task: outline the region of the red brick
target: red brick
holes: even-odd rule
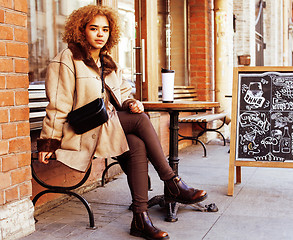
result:
[[[203,16],[200,16],[200,12],[196,12],[198,13],[193,13],[190,17],[190,22],[195,23],[202,22],[203,20]]]
[[[31,145],[29,136],[25,138],[21,138],[13,139],[9,141],[9,153],[14,153],[30,151],[31,150],[30,147]]]
[[[198,71],[196,76],[199,77],[203,77],[203,78],[211,76],[208,74],[210,73],[205,71],[203,72]]]
[[[196,33],[196,34],[200,35],[204,35],[207,34],[207,30],[205,29],[196,29],[196,25],[194,26]]]
[[[208,66],[202,66],[204,65],[198,66],[194,65],[193,67],[192,65],[193,70],[200,71],[206,71],[206,67]]]
[[[0,76],[0,89],[4,89],[5,88],[6,80],[5,76]]]
[[[4,192],[2,189],[0,192],[0,205],[3,205],[5,203],[4,198]]]
[[[31,156],[30,152],[26,153],[17,154],[17,159],[19,169],[21,167],[27,166],[30,166],[31,162]]]
[[[8,8],[11,8],[12,10],[12,0],[0,0],[0,6]]]
[[[2,160],[2,171],[5,172],[17,169],[18,165],[17,157],[15,155],[11,155],[9,156],[3,157]]]
[[[16,186],[10,189],[5,190],[5,198],[6,202],[10,202],[16,200],[18,200],[19,199],[18,186]]]
[[[17,136],[29,136],[30,134],[30,126],[29,122],[20,122],[22,123],[18,123],[17,126]]]
[[[20,29],[16,28],[15,27],[14,32],[15,41],[23,42],[27,43],[28,41],[28,36],[27,29]]]
[[[190,60],[190,64],[193,65],[198,66],[196,67],[202,66],[206,67],[206,60],[205,59],[201,59],[193,58]]]
[[[11,172],[11,184],[13,185],[25,182],[31,180],[31,169],[28,165],[28,167],[21,168]]]
[[[10,121],[13,122],[18,121],[22,121],[29,120],[29,109],[28,107],[25,107],[21,108],[15,108],[10,110]]]
[[[0,127],[2,128],[2,139],[6,139],[15,138],[16,136],[16,129],[17,125],[15,124],[4,124]]]
[[[0,72],[12,72],[13,70],[13,61],[12,59],[8,59],[0,58]]]
[[[0,56],[5,56],[6,54],[6,44],[4,42],[0,42]]]
[[[193,47],[195,48],[191,48],[196,50],[194,51],[199,54],[205,53],[204,54],[207,52],[207,47]]]
[[[197,30],[198,29],[191,28],[189,32],[189,34],[190,36],[199,34]],[[201,35],[201,34],[200,33],[200,35]]]
[[[28,48],[27,44],[13,43],[7,43],[6,47],[7,51],[7,56],[17,57],[21,57],[26,58],[28,57]]]
[[[5,40],[13,40],[13,28],[11,27],[4,26],[0,26],[0,39]]]
[[[27,25],[27,16],[23,14],[19,13],[11,12],[6,12],[6,14],[5,23],[14,25],[19,26],[26,27]]]
[[[28,73],[29,69],[28,60],[15,59],[15,72],[18,73]]]
[[[194,41],[193,44],[196,44],[197,47],[206,47],[207,46],[207,42],[205,41]]]
[[[19,187],[20,193],[20,198],[22,198],[26,196],[31,196],[32,194],[32,185],[31,181],[29,181],[25,182],[26,183],[20,185]]]
[[[208,58],[207,57],[207,55],[203,53],[198,53],[194,54],[191,54],[191,58],[204,59]]]
[[[206,27],[205,23],[199,22],[197,23],[196,24],[196,28],[199,29],[206,29]]]
[[[209,83],[200,83],[200,81],[197,85],[197,89],[207,89],[209,86],[208,87]]]
[[[1,92],[0,97],[0,107],[7,106],[13,106],[14,104],[14,92],[12,91],[7,91],[5,92]]]
[[[7,123],[9,119],[8,116],[8,109],[0,109],[0,123]]]
[[[4,173],[0,172],[0,180],[1,186],[0,184],[0,189],[4,189],[10,187],[11,185],[11,177],[10,172]]]
[[[204,35],[196,35],[195,37],[195,41],[197,41],[202,42],[200,41],[205,42],[207,39],[208,38]]]
[[[27,0],[14,0],[14,4],[15,10],[23,12],[27,12],[28,7],[27,6]]]
[[[4,10],[0,9],[0,23],[4,23]]]
[[[189,77],[190,79],[196,76],[196,72],[192,71],[189,72]]]
[[[24,90],[26,91],[16,91],[15,94],[15,103],[17,106],[20,105],[27,105],[29,102],[29,95],[28,91]]]
[[[29,83],[28,76],[26,75],[8,75],[7,77],[6,75],[7,86],[5,86],[9,89],[22,88],[27,88],[29,87]]]

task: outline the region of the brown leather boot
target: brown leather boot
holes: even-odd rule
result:
[[[207,195],[206,191],[202,190],[200,190],[188,187],[181,179],[180,177],[176,176],[167,181],[165,181],[165,187],[164,191],[165,201],[167,202],[171,202],[173,201],[185,204],[191,204],[202,201],[206,199]]]
[[[140,213],[133,213],[133,219],[131,225],[130,234],[134,236],[141,237],[151,240],[165,240],[169,239],[168,233],[160,230],[154,227],[150,218],[147,211]]]

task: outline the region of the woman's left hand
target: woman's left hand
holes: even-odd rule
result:
[[[130,112],[133,113],[143,113],[144,111],[144,107],[142,103],[138,100],[134,101],[136,102],[131,102],[129,105]]]

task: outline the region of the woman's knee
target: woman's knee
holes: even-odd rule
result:
[[[130,150],[130,154],[132,152],[141,152],[143,154],[145,153],[146,155],[146,149],[145,144],[143,140],[137,136],[133,134],[127,134],[126,136]]]
[[[151,124],[149,116],[145,113],[141,113],[140,115],[139,113],[139,118],[138,122],[144,126],[148,126],[146,125]]]

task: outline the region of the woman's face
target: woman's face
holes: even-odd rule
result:
[[[107,16],[100,15],[96,15],[86,26],[85,32],[86,38],[86,39],[94,49],[98,49],[100,50],[106,43],[109,37],[110,31],[109,27],[109,23],[106,17]]]

